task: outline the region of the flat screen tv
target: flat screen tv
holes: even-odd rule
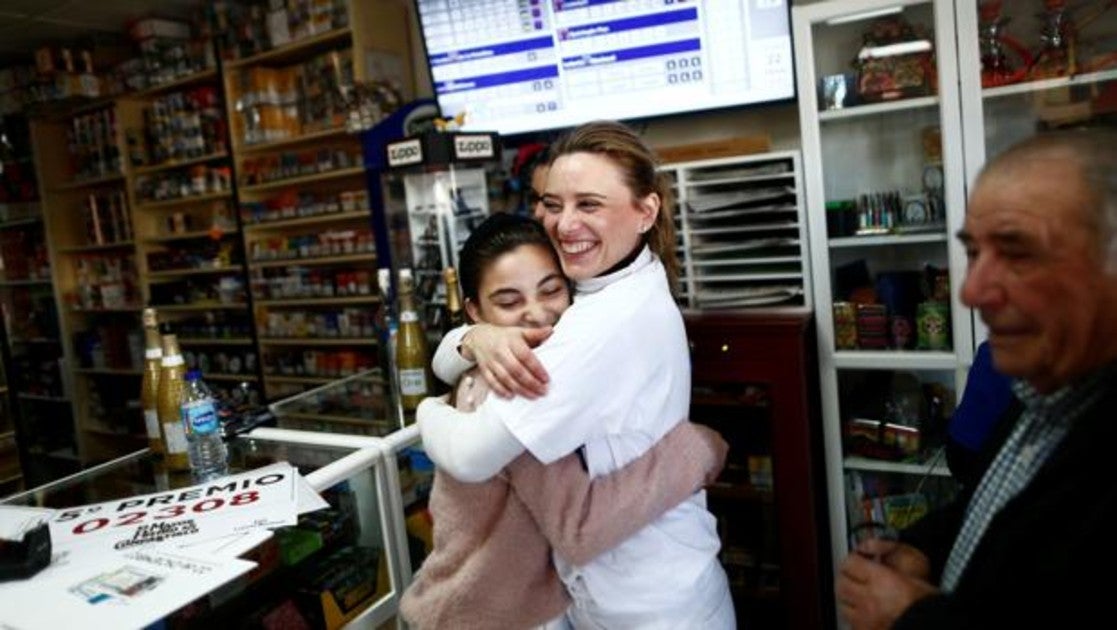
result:
[[[795,94],[788,0],[415,0],[434,88],[443,117],[464,115],[462,129],[492,131],[512,135],[571,126],[593,119],[627,120],[792,99]]]

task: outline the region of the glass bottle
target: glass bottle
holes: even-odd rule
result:
[[[157,402],[159,377],[161,369],[162,350],[161,341],[157,327],[157,319],[155,309],[145,308],[142,316],[145,339],[145,356],[140,398],[150,450],[159,455],[166,454],[166,446],[158,416]]]
[[[409,268],[399,270],[399,327],[397,336],[395,357],[399,380],[401,404],[405,412],[414,412],[420,402],[429,394],[431,381],[428,370],[429,362],[427,352],[425,333],[419,319],[414,298],[414,282]]]
[[[185,363],[175,335],[169,333],[166,327],[162,339],[162,359],[157,391],[157,411],[166,447],[165,462],[167,470],[174,471],[189,470],[188,444],[181,414],[181,407],[185,393]]]
[[[443,335],[465,323],[464,311],[463,311],[457,271],[454,267],[446,267],[443,272],[443,278],[445,282],[446,296],[446,314],[443,320]]]

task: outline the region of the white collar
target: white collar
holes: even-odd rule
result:
[[[631,263],[623,268],[612,273],[576,282],[576,294],[587,294],[596,292],[626,277],[634,274],[644,268],[654,263],[656,258],[647,245],[644,245],[641,251]]]

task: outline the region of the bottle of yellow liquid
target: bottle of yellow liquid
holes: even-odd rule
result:
[[[158,417],[157,402],[159,376],[161,369],[162,350],[161,341],[157,326],[155,308],[145,308],[142,315],[145,339],[145,357],[140,399],[148,438],[149,447],[152,452],[161,455],[166,453],[165,441],[162,435],[162,431]]]
[[[186,387],[185,374],[185,363],[175,335],[165,331],[161,338],[162,344],[162,359],[157,391],[157,413],[166,447],[165,464],[168,471],[189,470],[188,444],[181,414],[181,406],[184,399]]]
[[[399,325],[396,344],[396,365],[398,373],[401,403],[405,412],[413,412],[421,401],[430,393],[431,380],[429,374],[429,363],[425,333],[419,318],[414,299],[414,284],[410,269],[404,268],[399,271]]]
[[[444,335],[450,331],[464,324],[465,320],[460,293],[458,274],[454,267],[446,267],[443,271],[446,293],[446,306],[445,315],[442,324],[442,331]]]

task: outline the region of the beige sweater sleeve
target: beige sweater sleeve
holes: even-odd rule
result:
[[[552,548],[564,559],[576,565],[584,565],[601,553],[617,545],[696,492],[724,466],[727,445],[717,433],[703,426],[683,421],[643,455],[613,473],[591,480],[576,453],[569,455],[549,465],[544,465],[526,452],[507,467],[513,489],[529,511]]]

